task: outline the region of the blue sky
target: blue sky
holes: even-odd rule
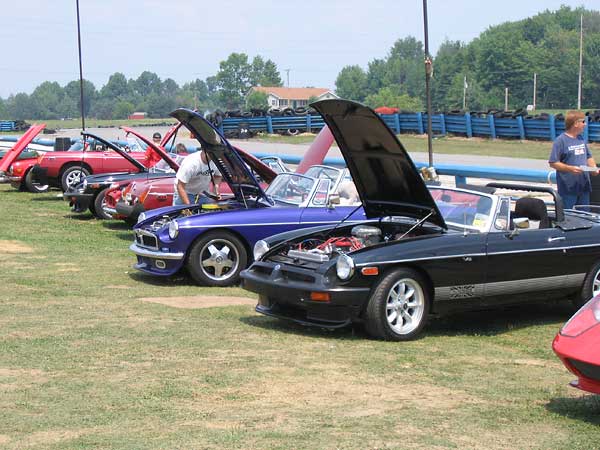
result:
[[[203,79],[217,73],[220,62],[233,52],[244,52],[251,58],[259,55],[275,61],[286,84],[288,68],[290,86],[313,86],[334,89],[336,76],[345,65],[357,64],[365,68],[370,60],[385,57],[395,40],[411,35],[423,41],[422,0],[254,0],[250,1],[230,0],[211,1],[195,0],[80,0],[84,76],[100,88],[114,72],[123,72],[127,78],[137,78],[144,69],[157,73],[161,79],[172,78],[180,84],[198,78]],[[79,77],[76,28],[76,0],[28,0],[8,3],[2,7],[0,98],[20,92],[29,93],[44,80],[56,81],[63,85]],[[469,42],[490,26],[531,16],[547,9],[554,10],[563,5],[600,9],[599,0],[507,0],[494,2],[477,0],[428,0],[430,49],[433,55],[444,38]]]

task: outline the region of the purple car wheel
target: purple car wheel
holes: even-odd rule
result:
[[[218,286],[230,286],[237,283],[239,279],[239,274],[247,265],[247,252],[243,243],[234,235],[228,232],[222,231],[208,233],[194,244],[190,252],[187,263],[188,270],[196,282],[203,285]]]

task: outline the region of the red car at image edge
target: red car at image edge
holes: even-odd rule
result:
[[[570,383],[573,387],[596,394],[600,394],[600,294],[588,302],[572,316],[570,320],[565,324],[556,336],[552,345],[554,351],[569,371],[576,375],[577,379]]]

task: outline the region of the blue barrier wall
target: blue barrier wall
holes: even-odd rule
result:
[[[520,116],[515,118],[497,118],[490,114],[486,117],[475,117],[467,113],[458,115],[448,114],[438,114],[432,115],[432,130],[434,134],[439,135],[456,134],[468,137],[478,137],[524,139],[553,140],[565,130],[564,120],[557,120],[551,115],[544,119],[528,119]],[[235,132],[241,128],[248,128],[252,131],[273,133],[280,132],[288,132],[293,135],[299,132],[317,132],[325,125],[320,115],[307,115],[305,116],[294,116],[243,118],[224,118],[220,128],[222,133]],[[424,134],[427,128],[427,113],[401,114],[381,115],[384,122],[394,131],[398,134],[407,133],[415,133]],[[583,137],[586,142],[600,142],[600,122],[589,122]]]

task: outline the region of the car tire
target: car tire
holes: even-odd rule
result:
[[[586,303],[592,298],[599,294],[600,294],[600,261],[597,261],[591,268],[588,272],[584,280],[581,292],[579,296],[574,299],[573,304],[578,308],[582,306]]]
[[[42,185],[35,181],[34,175],[32,170],[29,170],[26,175],[24,181],[25,187],[29,192],[38,193],[43,193],[49,190],[49,185]]]
[[[81,182],[82,178],[87,176],[91,173],[84,167],[78,165],[76,166],[71,166],[66,168],[62,174],[61,179],[61,186],[64,193],[71,185],[75,185]]]
[[[421,332],[427,321],[430,308],[431,298],[429,288],[423,277],[413,270],[407,268],[395,269],[383,277],[373,291],[366,309],[365,328],[370,335],[379,339],[395,341],[403,341],[413,339]]]
[[[92,214],[99,219],[108,220],[112,219],[112,215],[108,214],[104,209],[105,204],[105,198],[106,194],[110,188],[106,188],[101,191],[98,194],[95,198],[93,204],[93,209],[90,207]]]
[[[188,257],[187,268],[194,280],[199,284],[219,287],[235,285],[239,280],[239,273],[246,268],[248,261],[246,248],[239,238],[227,231],[213,231],[206,234],[194,243]]]

